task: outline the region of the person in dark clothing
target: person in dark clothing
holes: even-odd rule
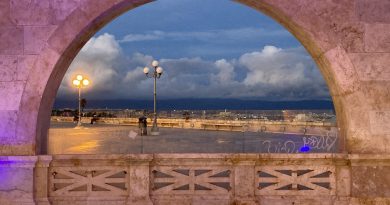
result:
[[[97,117],[96,113],[94,113],[92,118],[91,119],[90,125],[91,124],[95,124],[99,118]]]
[[[141,136],[143,135],[143,121],[142,123],[143,119],[142,117],[139,117],[138,123],[139,127],[139,131]]]
[[[74,123],[79,121],[78,112],[79,112],[78,109],[74,111],[74,116],[73,121]]]
[[[143,117],[140,117],[138,123],[139,123],[139,127],[141,136],[143,135],[147,135],[147,118],[145,116],[141,116]]]
[[[147,135],[147,119],[144,115],[142,123],[143,127],[143,135]]]

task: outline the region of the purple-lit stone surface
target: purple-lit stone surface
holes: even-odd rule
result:
[[[35,156],[12,156],[8,157],[0,157],[0,204],[4,205],[13,204],[34,204],[33,197],[33,170],[38,157]]]
[[[345,138],[347,152],[357,154],[376,154],[386,158],[390,152],[389,114],[390,110],[389,88],[390,84],[389,73],[390,33],[389,0],[347,0],[335,1],[291,0],[287,2],[283,0],[238,0],[236,1],[263,12],[278,21],[294,34],[302,43],[317,63],[329,87],[335,107],[341,135]],[[33,155],[46,151],[45,145],[51,107],[58,88],[67,68],[79,50],[91,36],[103,26],[118,15],[150,1],[146,0],[70,0],[66,1],[36,0],[1,0],[0,5],[0,62],[0,136],[0,155]],[[387,199],[390,187],[382,186],[385,175],[381,172],[388,172],[388,168],[364,168],[354,171],[351,184],[361,188],[367,182],[374,191],[363,195],[364,189],[354,189],[352,198],[345,199],[345,204],[388,204]],[[17,204],[4,199],[23,200],[29,205],[33,197],[28,192],[32,190],[32,168],[1,169],[4,176],[15,172],[20,177],[13,182],[1,183],[0,204]],[[377,163],[386,167],[390,166],[387,162],[375,160],[367,165],[375,167]],[[314,204],[309,200],[300,200],[300,204]],[[263,202],[272,201],[275,199],[265,198]],[[362,169],[365,176],[359,174]],[[359,181],[363,177],[365,181]]]

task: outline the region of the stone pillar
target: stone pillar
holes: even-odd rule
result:
[[[349,155],[349,158],[351,166],[351,200],[349,205],[381,204],[390,204],[390,179],[389,175],[390,171],[390,155],[385,155]]]
[[[347,154],[343,156],[345,157],[336,159],[334,163],[336,167],[335,171],[336,189],[336,199],[334,204],[337,205],[349,205],[349,201],[351,194],[351,169],[350,164],[347,158]]]
[[[0,156],[0,205],[35,205],[34,198],[34,169],[37,158],[36,156]]]
[[[255,167],[257,156],[249,154],[237,154],[237,157],[233,157],[234,169],[234,204],[239,205],[256,205],[255,192]]]
[[[50,205],[50,203],[48,199],[48,187],[49,189],[48,180],[48,170],[50,163],[52,159],[52,156],[38,156],[38,160],[35,167],[34,174],[34,197],[36,205]]]
[[[149,192],[150,188],[149,189],[150,181],[150,172],[149,168],[150,166],[150,162],[154,157],[151,155],[139,155],[135,158],[129,159],[129,185],[130,183],[129,192],[129,197],[127,201],[127,205],[153,205],[152,201],[151,201]]]

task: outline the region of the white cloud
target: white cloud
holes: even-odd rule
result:
[[[304,94],[306,98],[315,98],[329,96],[324,80],[313,62],[301,49],[285,50],[271,46],[265,46],[261,52],[248,53],[241,56],[238,62],[243,66],[245,66],[249,70],[246,77],[243,82],[246,85],[250,87],[255,87],[259,89],[265,89],[269,92],[265,95],[273,96],[273,93],[281,93],[286,98],[303,97]]]
[[[283,49],[272,46],[266,46],[258,52],[246,53],[237,59],[222,59],[214,61],[210,61],[199,58],[161,59],[161,65],[164,69],[164,74],[158,81],[158,94],[160,98],[239,98],[244,97],[274,100],[322,99],[330,97],[326,85],[314,63],[302,48],[292,49]],[[58,97],[68,97],[75,94],[76,90],[70,85],[71,79],[75,74],[80,72],[89,76],[92,82],[90,88],[86,89],[86,98],[103,99],[143,99],[152,97],[153,81],[145,77],[142,71],[143,67],[149,65],[154,57],[135,52],[131,57],[124,56],[121,48],[114,36],[106,33],[90,40],[74,60],[61,85]]]
[[[135,33],[129,34],[123,37],[119,42],[122,43],[128,43],[140,41],[146,41],[163,40],[161,39],[178,41],[187,40],[212,41],[212,42],[223,40],[243,40],[247,41],[250,39],[268,36],[286,36],[291,35],[285,30],[268,30],[257,28],[248,27],[246,28],[226,29],[222,30],[192,31],[184,31],[176,32],[172,31],[168,32],[157,30],[144,33]]]
[[[304,69],[310,69],[310,61],[301,61],[303,60],[299,53],[282,51],[282,49],[271,46],[265,46],[263,50],[259,52],[248,53],[241,56],[239,60],[241,64],[249,69],[247,77],[243,82],[247,85],[253,86],[259,84],[265,84],[277,86],[279,85],[279,87],[284,85],[289,86],[299,83],[299,84],[307,80],[307,77],[312,77],[304,75]]]
[[[216,76],[216,81],[220,83],[221,84],[228,84],[235,80],[234,79],[235,76],[234,67],[231,63],[228,62],[224,59],[220,59],[222,60],[217,60],[215,63],[216,68],[220,70]]]
[[[99,36],[91,38],[82,49],[80,52],[79,56],[83,55],[87,57],[97,58],[104,58],[104,61],[111,61],[115,59],[120,54],[121,50],[120,46],[119,45],[114,36],[107,33],[104,34]]]
[[[70,66],[68,71],[65,76],[60,88],[60,95],[68,95],[75,92],[75,90],[71,83],[73,78],[77,74],[82,74],[86,76],[90,79],[91,83],[91,88],[85,88],[86,91],[100,90],[101,92],[110,91],[115,88],[115,84],[114,80],[118,77],[118,72],[115,66],[116,61],[121,57],[121,49],[114,36],[108,34],[104,34],[97,37],[91,38],[76,57]]]
[[[274,55],[282,50],[281,48],[278,48],[274,46],[267,45],[263,48],[262,53],[263,55],[270,56]]]
[[[154,32],[147,34],[129,34],[127,35],[121,40],[118,42],[129,42],[144,41],[159,40],[163,38],[162,32],[158,31],[154,31]]]

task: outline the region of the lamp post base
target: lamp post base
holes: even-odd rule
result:
[[[76,129],[80,129],[84,128],[81,122],[78,122],[75,128]]]
[[[160,134],[157,130],[157,132],[155,131],[151,131],[151,135],[154,136],[160,135]]]
[[[159,132],[159,128],[157,126],[153,126],[151,129],[151,130],[150,134],[154,136],[161,134]]]

